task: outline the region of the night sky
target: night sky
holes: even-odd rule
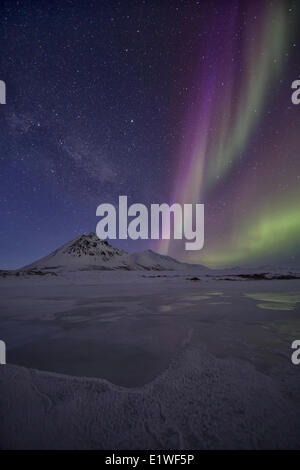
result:
[[[300,128],[300,107],[291,103],[291,83],[300,77],[300,2],[288,1],[184,1],[174,0],[104,1],[70,0],[2,1],[0,5],[0,78],[7,84],[7,105],[0,105],[1,219],[0,242],[0,268],[17,268],[43,256],[76,236],[94,231],[97,223],[96,208],[101,203],[117,203],[118,195],[127,195],[130,203],[194,202],[205,203],[205,248],[198,252],[186,252],[179,242],[117,241],[112,244],[131,252],[151,248],[181,259],[219,267],[246,264],[300,265]]]

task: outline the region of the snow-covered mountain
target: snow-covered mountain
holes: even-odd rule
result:
[[[111,246],[105,241],[100,240],[93,232],[88,235],[82,235],[67,243],[45,257],[40,259],[29,265],[24,267],[23,270],[28,270],[65,271],[103,269],[128,269],[132,264],[127,253]]]
[[[93,232],[88,235],[82,235],[67,243],[45,257],[40,259],[33,263],[22,268],[22,271],[33,271],[50,272],[100,270],[183,270],[193,266],[178,261],[170,257],[161,255],[150,250],[141,253],[129,254],[124,251],[111,246],[107,241],[100,240]]]

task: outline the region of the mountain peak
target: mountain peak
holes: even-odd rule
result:
[[[87,235],[83,234],[74,240],[68,243],[64,246],[63,253],[69,254],[76,257],[87,256],[101,257],[104,260],[109,260],[112,256],[116,255],[120,256],[126,253],[112,246],[105,240],[101,240],[97,237],[95,233],[91,232]]]

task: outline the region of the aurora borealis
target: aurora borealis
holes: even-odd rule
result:
[[[300,110],[294,109],[290,102],[291,72],[290,50],[298,46],[294,23],[289,16],[296,10],[286,2],[253,2],[247,4],[245,11],[241,13],[241,2],[234,2],[230,10],[225,8],[221,30],[217,19],[213,17],[210,24],[211,38],[200,50],[197,69],[194,79],[195,96],[191,98],[185,123],[185,141],[179,151],[178,171],[171,202],[201,202],[206,204],[206,223],[205,248],[196,254],[184,253],[178,241],[161,241],[159,250],[172,256],[182,252],[182,258],[219,268],[241,264],[278,263],[292,263],[299,255],[300,221],[300,171],[297,122]],[[294,67],[295,77],[299,69]]]
[[[7,104],[0,106],[0,152],[1,174],[0,203],[2,222],[0,233],[0,268],[19,267],[45,255],[76,236],[94,231],[97,223],[96,209],[100,203],[116,204],[120,195],[128,195],[128,204],[195,203],[205,204],[205,242],[202,251],[187,252],[182,241],[115,240],[113,244],[130,252],[141,251],[149,248],[185,261],[216,267],[239,265],[300,265],[299,190],[300,177],[299,138],[300,107],[291,103],[291,83],[300,77],[300,11],[299,2],[292,0],[177,0],[160,2],[155,0],[90,1],[82,0],[41,0],[37,9],[28,1],[2,0],[0,7],[2,52],[0,77],[7,85]]]

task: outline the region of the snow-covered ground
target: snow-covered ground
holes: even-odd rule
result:
[[[51,276],[10,276],[0,279],[0,336],[7,344],[7,365],[0,367],[0,448],[69,448],[140,449],[265,448],[300,448],[300,367],[291,363],[291,342],[300,338],[300,280],[265,280],[222,276],[206,275],[200,270],[152,272],[144,271],[74,271]]]

